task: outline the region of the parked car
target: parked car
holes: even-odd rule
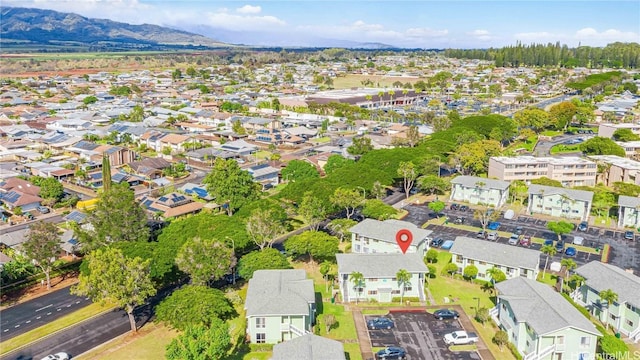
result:
[[[444,336],[444,342],[448,345],[459,345],[470,344],[474,343],[478,341],[478,337],[476,333],[469,332],[463,331],[454,331],[456,332],[449,333]]]
[[[459,210],[463,212],[465,212],[469,210],[469,207],[465,205],[461,205],[463,206],[460,206]]]
[[[518,235],[522,235],[523,233],[523,228],[522,226],[518,226],[517,228],[516,226],[516,229],[514,233]]]
[[[522,236],[522,238],[520,240],[519,244],[524,247],[530,247],[531,245],[531,240],[530,236]]]
[[[577,228],[579,231],[583,231],[583,232],[588,230],[588,222],[584,221],[580,223],[579,224]]]
[[[583,245],[584,241],[584,238],[580,236],[574,236],[573,243],[573,244],[578,245]]]
[[[434,317],[440,320],[447,319],[456,319],[459,317],[459,313],[457,311],[449,309],[440,309],[438,310],[437,310],[433,313]]]
[[[458,204],[454,203],[450,205],[450,210],[458,210],[460,206]]]
[[[488,226],[486,227],[490,230],[498,230],[500,226],[500,223],[498,222],[490,222]]]
[[[70,358],[69,354],[68,354],[64,352],[57,352],[59,353],[47,355],[46,357],[42,358],[42,360],[69,360]]]
[[[543,246],[552,246],[554,244],[554,240],[550,239],[545,239]]]
[[[634,240],[635,238],[634,232],[632,231],[625,231],[624,236],[625,239],[630,240]]]
[[[476,235],[477,238],[485,238],[486,236],[486,232],[484,230],[480,230]]]
[[[498,233],[496,232],[492,232],[487,235],[487,239],[490,240],[494,241],[497,240],[498,236]]]
[[[555,248],[558,253],[562,253],[564,250],[564,242],[562,241],[558,241],[555,246]]]
[[[43,214],[49,213],[50,212],[49,208],[48,208],[44,206],[39,206],[35,208],[37,209],[36,210]]]
[[[456,224],[463,224],[465,222],[465,218],[463,217],[457,217],[455,221]]]
[[[433,247],[439,247],[443,244],[444,240],[445,239],[439,238],[437,238],[432,240],[430,246]]]
[[[402,360],[406,359],[406,350],[400,347],[388,347],[386,348],[381,350],[376,353],[376,359],[385,360]]]
[[[577,255],[577,249],[574,247],[567,247],[565,250],[565,255],[572,257]]]
[[[509,244],[512,245],[517,245],[519,242],[519,235],[512,233],[508,241]]]
[[[394,322],[390,319],[382,317],[378,317],[380,318],[375,318],[367,321],[367,325],[368,329],[372,330],[387,329],[392,329],[394,326]]]

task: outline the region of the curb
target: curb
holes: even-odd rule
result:
[[[42,337],[32,341],[19,347],[9,351],[5,353],[0,353],[0,358],[3,358],[21,350],[35,343],[53,336],[74,327],[79,326],[88,321],[96,318],[114,310],[120,308],[116,307],[113,307],[85,319],[80,322],[76,323],[55,331]]]

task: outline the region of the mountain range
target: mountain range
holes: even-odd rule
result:
[[[281,42],[271,35],[258,32],[240,32],[224,30],[213,25],[187,25],[182,29],[178,29],[149,24],[135,25],[103,19],[93,19],[74,14],[42,9],[11,7],[0,7],[1,18],[0,29],[0,37],[3,51],[11,51],[12,47],[28,47],[45,48],[49,46],[83,49],[95,51],[136,49],[141,50],[183,49],[194,48],[202,49],[228,47],[235,47],[237,43],[245,47],[311,47],[315,48],[332,47],[370,49],[392,49],[392,46],[379,43],[365,43],[336,39],[327,39],[319,36],[311,38],[302,36]]]

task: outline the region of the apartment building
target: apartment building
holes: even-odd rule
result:
[[[451,181],[452,189],[450,197],[450,201],[456,201],[467,202],[473,204],[484,204],[498,208],[505,204],[509,193],[510,182],[471,176],[458,176]]]
[[[531,214],[536,213],[572,219],[578,219],[585,222],[588,219],[592,204],[594,192],[531,184],[528,190],[529,198],[527,211]]]
[[[559,181],[566,187],[583,186],[593,186],[596,184],[597,166],[595,162],[578,157],[545,157],[519,156],[517,157],[491,157],[489,161],[488,177],[506,181],[522,180],[526,182],[543,177]]]
[[[604,168],[604,171],[602,172],[600,182],[604,183],[607,186],[613,186],[614,183],[619,182],[631,183],[633,184],[640,185],[640,176],[637,175],[640,170],[640,162],[614,155],[594,155],[589,157]]]
[[[640,141],[632,141],[628,142],[615,142],[625,150],[626,157],[631,159],[636,158],[640,155]]]
[[[623,227],[627,227],[640,228],[640,198],[628,196],[620,195],[618,201],[618,226]]]
[[[611,138],[616,130],[621,129],[630,129],[634,133],[640,135],[640,125],[631,123],[616,123],[618,124],[610,123],[603,123],[599,125],[598,132],[598,136],[601,137]]]

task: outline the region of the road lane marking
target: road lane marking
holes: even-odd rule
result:
[[[39,312],[40,311],[48,308],[53,306],[53,304],[50,304],[46,306],[38,309],[36,310],[35,311],[35,312]]]
[[[20,324],[16,325],[13,327],[16,328],[20,327]]]
[[[45,315],[51,315],[51,312],[49,312]]]
[[[36,316],[36,319],[40,319],[41,317],[42,316],[38,316],[37,318]]]
[[[26,323],[27,324],[31,323],[31,320],[27,320]]]
[[[61,308],[58,308],[57,311],[61,311]]]
[[[80,303],[80,300],[79,300],[74,303],[78,304]]]
[[[71,307],[72,304],[68,304],[66,307],[68,308]]]
[[[6,332],[10,329],[4,329],[3,332]]]

